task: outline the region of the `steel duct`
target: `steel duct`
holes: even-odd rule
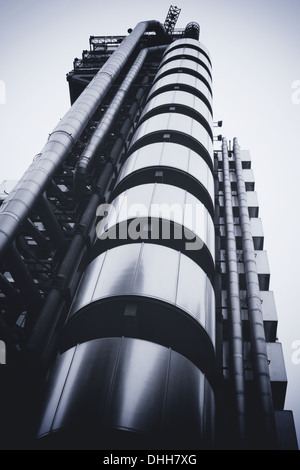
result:
[[[239,206],[245,270],[248,306],[248,311],[252,351],[252,355],[255,387],[257,387],[257,402],[261,416],[261,447],[266,450],[275,448],[277,440],[273,404],[268,360],[265,335],[262,312],[259,283],[255,258],[254,247],[247,201],[247,197],[242,169],[242,163],[240,153],[240,148],[236,137],[233,142],[233,151],[236,165],[237,185],[238,200]]]
[[[141,69],[148,54],[151,50],[164,50],[166,46],[158,46],[160,47],[146,48],[141,50],[131,68],[121,85],[103,117],[97,127],[82,154],[75,168],[74,193],[79,195],[80,189],[86,180],[89,167],[96,153],[99,149],[110,129],[133,83]]]
[[[228,284],[229,298],[228,315],[230,324],[231,344],[231,369],[232,379],[235,397],[234,402],[236,417],[237,434],[239,441],[239,448],[245,448],[245,415],[246,411],[245,404],[245,383],[244,364],[243,343],[242,324],[240,300],[238,267],[237,256],[237,251],[233,213],[233,206],[229,168],[227,139],[223,138],[222,147],[224,187],[225,220],[226,230],[226,255],[228,270]]]
[[[139,40],[146,31],[154,30],[162,36],[166,34],[163,26],[157,21],[139,22],[130,35],[125,38],[118,48],[107,61],[52,132],[39,157],[35,159],[13,190],[5,200],[2,205],[0,213],[0,257],[8,245],[12,241],[19,229],[21,224],[25,221],[38,198],[44,191],[48,182],[52,177],[54,173],[64,160],[79,137],[114,81],[117,77],[136,47]]]
[[[79,191],[81,184],[85,182],[87,175],[88,169],[93,158],[108,133],[113,122],[120,109],[131,86],[142,66],[147,54],[147,50],[142,50],[122,83],[115,96],[93,134],[75,167],[74,184],[74,193],[79,195]]]

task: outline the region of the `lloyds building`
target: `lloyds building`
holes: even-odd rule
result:
[[[287,381],[281,344],[277,339],[277,318],[273,292],[269,290],[270,275],[250,154],[240,148],[237,138],[215,135],[222,123],[213,122],[212,60],[208,50],[199,40],[199,24],[190,22],[185,28],[175,28],[180,9],[171,6],[164,24],[153,20],[141,22],[125,36],[90,36],[90,49],[74,60],[73,70],[67,74],[71,107],[52,132],[44,147],[11,192],[2,199],[0,213],[0,339],[6,347],[6,362],[0,365],[0,402],[2,445],[4,449],[155,449],[160,450],[297,449],[292,411],[284,410]]]

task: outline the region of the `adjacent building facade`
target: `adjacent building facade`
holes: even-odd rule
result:
[[[174,29],[174,19],[178,11],[172,7],[165,25],[152,21],[139,23],[126,37],[90,37],[90,50],[74,61],[74,69],[67,75],[72,107],[49,137],[48,142],[20,181],[3,201],[0,214],[1,272],[1,338],[6,344],[6,365],[0,369],[5,385],[2,400],[8,425],[3,439],[7,447],[66,449],[297,449],[292,412],[283,410],[287,383],[281,344],[276,339],[277,319],[273,294],[269,289],[270,275],[249,151],[242,151],[235,137],[232,142],[214,135],[212,69],[209,51],[199,40],[199,24],[190,22],[185,29]],[[22,385],[24,400],[18,400],[18,391]]]

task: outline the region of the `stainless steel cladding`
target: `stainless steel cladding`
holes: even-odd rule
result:
[[[209,60],[211,65],[211,63],[210,54],[208,48],[201,42],[197,40],[195,40],[191,38],[182,38],[184,39],[179,39],[170,44],[168,51],[185,47],[185,46],[189,48],[190,49],[195,49],[201,51]]]
[[[214,199],[211,62],[206,48],[194,39],[186,38],[175,41],[167,47],[128,149],[127,156],[107,204],[98,207],[97,240],[91,251],[91,259],[84,272],[61,336],[61,355],[49,377],[47,394],[39,435],[46,446],[52,442],[76,448],[135,448],[158,449],[212,448],[214,444],[215,400],[213,391],[216,367],[215,360],[215,297],[212,283],[215,267]],[[197,28],[192,26],[186,30],[194,35]]]
[[[149,98],[161,93],[166,90],[175,90],[180,89],[191,93],[195,96],[199,96],[209,108],[212,114],[212,94],[210,88],[208,88],[206,84],[198,78],[185,72],[178,73],[172,69],[168,75],[157,79],[150,92]]]
[[[47,400],[38,434],[40,438],[40,447],[46,449],[105,449],[209,449],[213,446],[214,424],[214,396],[210,385],[200,370],[184,357],[169,349],[154,343],[130,338],[109,338],[90,341],[70,349],[59,358],[48,379]]]
[[[142,147],[128,157],[121,170],[114,191],[115,197],[127,189],[138,185],[142,182],[149,183],[159,178],[165,184],[169,184],[182,189],[188,188],[189,192],[203,203],[212,217],[214,212],[214,185],[213,176],[208,166],[198,154],[192,150],[180,144],[161,142],[157,142]]]
[[[135,243],[118,247],[107,251],[98,257],[88,266],[82,279],[81,285],[75,298],[62,339],[62,348],[65,349],[78,343],[101,336],[122,336],[126,331],[131,336],[142,338],[168,346],[186,356],[205,372],[212,372],[214,366],[215,320],[214,316],[215,306],[213,287],[203,270],[186,256],[172,249],[157,245]]]
[[[212,163],[213,145],[211,136],[204,126],[192,117],[182,114],[179,112],[171,112],[168,114],[158,114],[151,117],[145,121],[140,125],[133,138],[130,150],[131,152],[149,143],[165,141],[169,141],[177,143],[183,143],[184,145],[200,154],[205,159],[212,170]]]
[[[212,82],[211,75],[207,67],[203,63],[199,63],[195,61],[191,58],[181,58],[179,53],[179,55],[174,57],[172,61],[165,61],[165,64],[161,67],[157,76],[157,79],[168,75],[176,70],[178,74],[179,73],[187,73],[199,79],[205,83],[209,90],[212,91]]]
[[[212,118],[212,109],[211,105],[212,91],[211,64],[208,54],[197,41],[190,40],[192,44],[190,47],[186,39],[174,42],[166,51],[154,81],[154,85],[150,91],[148,101],[143,112],[129,149],[129,154],[146,145],[157,142],[170,142],[182,144],[199,154],[206,162],[212,171],[213,147]]]
[[[151,99],[145,107],[140,120],[141,123],[153,115],[174,112],[177,110],[183,114],[188,115],[201,123],[207,130],[210,134],[213,123],[211,112],[203,101],[199,98],[188,92],[180,90],[171,90],[157,95]]]
[[[109,247],[131,242],[146,241],[176,248],[184,252],[201,266],[210,277],[214,271],[214,227],[212,218],[204,204],[188,192],[175,186],[158,183],[149,183],[128,189],[113,200],[109,207],[105,204],[100,213],[105,210],[107,214],[98,225],[97,230],[98,241],[94,251],[98,253]]]

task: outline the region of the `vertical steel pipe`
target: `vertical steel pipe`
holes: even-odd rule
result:
[[[271,386],[267,350],[262,311],[259,282],[255,257],[253,238],[252,236],[245,184],[243,176],[241,155],[240,154],[240,148],[236,137],[233,142],[233,150],[236,166],[237,188],[241,227],[247,292],[249,324],[250,330],[252,355],[254,378],[254,385],[257,389],[257,400],[258,412],[261,419],[260,425],[261,435],[261,447],[266,450],[271,449],[275,449],[277,445],[277,440]]]
[[[120,110],[121,107],[132,84],[136,78],[142,66],[147,55],[147,49],[143,49],[140,53],[126,76],[104,115],[100,122],[97,126],[93,134],[85,148],[79,160],[76,165],[74,177],[74,189],[75,195],[79,194],[81,186],[86,180],[88,169],[96,153],[110,130],[111,126]]]
[[[89,167],[97,152],[102,144],[117,116],[124,102],[126,97],[139,73],[149,52],[154,51],[165,51],[166,45],[159,46],[150,48],[145,48],[141,50],[122,83],[104,115],[95,130],[76,165],[74,177],[74,190],[75,196],[80,196],[81,194],[80,189],[85,186]]]
[[[6,256],[7,263],[10,272],[14,280],[17,287],[22,293],[24,297],[25,302],[28,306],[30,313],[28,320],[31,321],[33,316],[35,317],[37,315],[42,304],[42,297],[35,282],[27,268],[22,257],[21,256],[18,251],[15,243],[13,243],[7,251]]]
[[[37,209],[40,217],[47,232],[49,233],[52,244],[60,249],[66,245],[66,240],[64,231],[58,221],[51,204],[47,197],[45,193],[39,199],[37,205]]]
[[[34,160],[19,182],[3,202],[0,212],[0,257],[15,237],[21,224],[25,221],[38,197],[44,192],[49,181],[67,156],[78,139],[113,83],[136,48],[141,37],[147,30],[155,31],[159,35],[167,37],[164,27],[158,21],[146,21],[138,23],[134,29],[123,41],[106,62],[51,133],[48,140],[38,158]]]
[[[237,446],[242,449],[245,448],[245,439],[246,435],[245,416],[246,411],[245,402],[245,382],[244,365],[243,342],[242,324],[240,300],[239,277],[238,271],[237,252],[233,212],[233,206],[230,177],[227,140],[223,137],[222,146],[223,167],[224,189],[225,218],[226,234],[226,253],[228,280],[229,303],[228,308],[228,317],[230,328],[230,351],[231,365],[230,369],[234,393],[234,402],[236,417],[235,428],[236,426]]]

